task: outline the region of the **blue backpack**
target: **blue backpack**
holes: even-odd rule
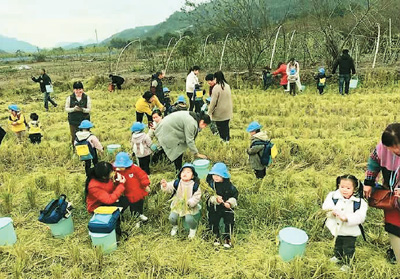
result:
[[[88,226],[89,231],[95,233],[110,233],[115,229],[116,229],[117,222],[120,216],[120,210],[118,209],[111,214],[96,214],[96,212],[90,220]]]
[[[68,212],[68,203],[66,200],[66,195],[62,194],[57,200],[52,199],[50,203],[45,207],[45,209],[40,211],[40,215],[38,219],[39,221],[44,223],[47,224],[53,224],[57,223],[64,217],[65,217]]]
[[[261,164],[267,167],[272,163],[271,149],[275,146],[274,145],[271,141],[267,140],[268,141],[263,141],[259,140],[261,141],[256,141],[251,144],[251,147],[256,146],[263,145],[264,147],[261,154],[260,155],[261,151],[257,154],[259,155]]]

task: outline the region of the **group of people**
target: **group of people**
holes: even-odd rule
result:
[[[336,72],[339,67],[339,93],[342,95],[349,94],[351,76],[356,74],[354,62],[350,55],[348,49],[344,49],[341,56],[334,62],[332,70],[332,75],[327,75],[324,67],[319,68],[318,72],[314,77],[318,91],[320,95],[324,94],[324,89],[326,86],[327,79],[331,78]],[[296,86],[300,93],[303,89],[300,80],[300,67],[298,62],[292,57],[287,64],[279,61],[277,70],[271,73],[271,68],[267,66],[262,70],[263,82],[263,86],[266,91],[273,83],[273,77],[280,75],[280,84],[284,89],[284,91],[289,93],[294,96],[296,95]]]

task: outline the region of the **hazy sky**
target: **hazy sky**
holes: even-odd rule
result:
[[[98,37],[99,41],[105,39],[111,35],[128,28],[147,25],[154,25],[163,21],[167,18],[175,11],[179,10],[184,4],[185,0],[66,0],[62,1],[58,0],[0,0],[1,7],[0,12],[0,34],[5,36],[19,39],[40,47],[52,47],[61,42],[80,42],[91,39],[95,41],[95,29],[97,29]],[[194,2],[204,2],[204,0],[195,0]]]

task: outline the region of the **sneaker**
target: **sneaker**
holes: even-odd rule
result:
[[[224,245],[224,248],[229,249],[232,247],[232,244],[230,239],[225,239],[224,243],[223,247]]]
[[[146,215],[141,214],[140,213],[139,218],[142,222],[144,222],[148,221],[148,217],[144,216]]]
[[[175,236],[176,235],[178,230],[178,226],[173,226],[170,233],[172,235],[170,236]]]
[[[330,258],[330,260],[329,261],[336,264],[337,262],[338,264],[339,260],[338,258],[334,256],[335,257]]]
[[[188,238],[191,239],[193,239],[194,238],[196,233],[196,229],[190,229],[189,232]]]
[[[349,272],[351,270],[350,266],[346,265],[342,265],[340,269],[340,271],[347,272]]]
[[[135,224],[135,228],[138,229],[140,228],[141,224],[141,222],[138,222]]]
[[[214,246],[219,246],[221,243],[219,238],[216,238],[213,243]]]

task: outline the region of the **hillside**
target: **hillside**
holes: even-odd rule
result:
[[[33,52],[37,51],[37,47],[29,43],[12,38],[1,35],[0,36],[0,45],[2,50],[6,52],[15,52],[19,50],[26,52]]]

